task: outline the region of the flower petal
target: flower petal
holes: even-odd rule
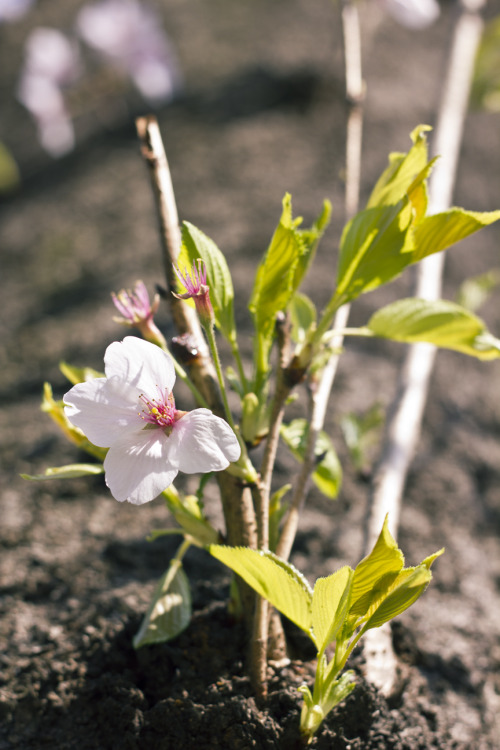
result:
[[[115,377],[133,387],[153,399],[158,390],[171,392],[175,381],[175,372],[173,362],[169,355],[153,344],[133,336],[128,336],[121,342],[114,342],[107,347],[104,359],[105,365],[105,373],[108,378]]]
[[[241,452],[240,446],[233,431],[226,421],[214,415],[207,409],[199,408],[188,413],[175,423],[172,433],[169,439],[168,454],[172,465],[178,465],[179,470],[185,473],[191,473],[217,471],[227,468],[230,462],[238,460]]]
[[[115,499],[121,502],[127,500],[132,503],[138,505],[151,501],[172,483],[178,472],[177,468],[172,467],[165,455],[165,450],[168,439],[163,431],[159,429],[144,429],[134,435],[134,440],[129,433],[114,444],[109,450],[104,462],[105,475],[106,483]]]
[[[65,413],[72,424],[81,429],[90,441],[99,447],[109,447],[126,432],[135,431],[144,425],[138,414],[138,400],[136,392],[114,379],[97,378],[76,385],[64,395]]]

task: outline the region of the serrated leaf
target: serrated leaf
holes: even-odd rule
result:
[[[342,468],[330,438],[324,431],[320,431],[315,448],[315,456],[320,458],[312,475],[312,479],[318,488],[326,497],[333,499],[337,497],[342,481]],[[309,424],[306,419],[297,419],[287,424],[282,425],[280,433],[284,441],[298,461],[302,462],[304,458]]]
[[[483,321],[471,312],[452,302],[443,300],[431,301],[415,298],[410,298],[397,301],[377,311],[370,320],[367,327],[375,335],[407,343],[426,342],[442,347],[458,351],[483,360],[488,360],[500,357],[500,340],[489,333]]]
[[[195,261],[200,257],[204,262],[207,274],[207,282],[210,292],[210,298],[214,312],[215,323],[227,340],[235,342],[236,338],[236,330],[234,316],[234,293],[231,275],[225,257],[214,242],[198,228],[188,222],[183,222],[182,229],[182,247],[178,259],[178,264],[181,270],[185,268],[189,271]]]
[[[254,317],[256,328],[259,334],[266,338],[272,335],[277,313],[286,310],[291,299],[306,272],[321,236],[328,223],[330,215],[330,204],[325,201],[321,215],[309,230],[303,230],[298,228],[302,221],[300,217],[293,219],[290,193],[283,198],[283,208],[280,220],[264,258],[258,268],[249,307]]]
[[[412,605],[423,593],[432,578],[430,568],[433,561],[445,551],[441,550],[426,558],[419,566],[403,569],[394,581],[382,601],[376,608],[367,621],[364,630],[372,629],[380,626],[398,616]]]
[[[447,211],[426,217],[415,226],[412,231],[412,239],[414,246],[412,253],[412,262],[417,262],[430,255],[444,250],[483,228],[495,222],[500,220],[500,211],[486,212],[474,212],[459,208],[453,208]]]
[[[289,563],[282,560],[272,553],[260,551],[242,547],[230,547],[219,545],[210,545],[208,549],[212,555],[225,564],[244,580],[261,596],[265,598],[283,614],[311,637],[310,629],[312,622],[311,606],[312,598],[312,591],[306,579]]]
[[[389,164],[377,182],[371,194],[366,207],[373,208],[377,206],[397,204],[403,198],[414,181],[415,177],[425,168],[428,162],[428,158],[426,132],[430,131],[432,127],[425,125],[419,125],[411,134],[413,145],[408,153],[392,153],[389,157]]]
[[[388,520],[386,516],[382,530],[372,551],[356,566],[353,577],[349,619],[352,627],[362,618],[369,616],[373,608],[383,597],[404,566],[404,557],[388,529]]]
[[[345,566],[329,576],[317,579],[314,586],[312,605],[312,628],[318,652],[323,652],[329,643],[335,640],[337,633],[341,629],[350,604],[350,599],[353,571],[349,566]]]
[[[176,560],[161,578],[154,593],[152,601],[139,630],[133,640],[134,649],[151,644],[164,642],[173,639],[178,635],[188,626],[191,619],[191,599],[189,582],[181,565]]]
[[[35,475],[23,474],[19,475],[24,479],[32,481],[36,481],[54,479],[63,479],[102,474],[104,471],[103,466],[92,464],[69,464],[64,466],[47,468],[43,474]]]
[[[346,226],[341,237],[336,290],[336,295],[344,302],[350,301],[361,294],[372,290],[396,277],[411,261],[411,256],[407,251],[407,237],[412,217],[411,212],[407,210],[409,206],[409,198],[404,198],[394,205],[377,207],[366,209],[356,214]]]

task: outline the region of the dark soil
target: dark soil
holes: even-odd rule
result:
[[[300,705],[299,684],[312,681],[314,663],[300,638],[290,632],[294,658],[288,667],[271,672],[268,704],[258,707],[244,671],[247,644],[243,630],[226,612],[228,573],[201,551],[189,552],[185,567],[193,586],[194,618],[188,630],[170,643],[134,651],[131,643],[153,590],[177,546],[172,536],[148,543],[148,532],[171,524],[160,500],[138,508],[113,501],[100,479],[45,483],[24,483],[18,475],[82,459],[38,409],[43,381],[50,380],[58,397],[67,389],[58,361],[101,368],[105,347],[124,333],[113,321],[109,294],[142,278],[150,288],[162,277],[158,235],[148,175],[137,146],[132,118],[146,109],[132,89],[122,88],[75,111],[78,145],[74,153],[55,163],[38,148],[31,120],[12,97],[24,39],[33,25],[53,25],[70,32],[79,0],[41,0],[23,21],[1,29],[0,78],[4,100],[0,138],[13,151],[23,174],[23,188],[1,206],[0,432],[2,477],[0,585],[1,606],[0,748],[42,749],[296,748]],[[237,315],[245,356],[251,354],[250,325],[245,306],[256,265],[279,218],[283,193],[292,192],[295,212],[311,222],[325,197],[331,198],[335,214],[307,287],[319,304],[326,300],[334,279],[335,251],[342,224],[342,177],[345,130],[340,32],[337,11],[329,0],[253,0],[249,2],[172,0],[156,4],[175,43],[185,78],[185,94],[157,113],[166,143],[180,214],[211,236],[228,256],[239,303]],[[403,675],[402,693],[390,704],[363,680],[363,651],[353,657],[358,687],[329,717],[312,748],[490,750],[500,747],[500,382],[498,363],[481,363],[447,351],[439,353],[419,448],[407,484],[398,540],[411,565],[444,545],[447,553],[436,562],[434,580],[423,598],[393,624],[393,636]],[[439,23],[419,34],[400,28],[371,1],[363,11],[365,73],[367,88],[362,194],[365,199],[391,151],[407,150],[410,132],[419,122],[434,124],[455,6],[446,2]],[[312,491],[302,522],[292,560],[311,579],[360,560],[369,486],[351,464],[338,426],[342,415],[390,401],[403,348],[385,343],[354,341],[343,356],[327,425],[344,463],[344,485],[338,501],[331,503]],[[473,112],[468,119],[454,202],[474,210],[489,210],[500,207],[500,119],[496,116]],[[499,266],[499,228],[494,226],[448,254],[444,296],[453,299],[463,279]],[[409,292],[406,275],[389,287],[362,299],[352,312],[352,324],[363,324],[377,306]],[[500,333],[499,292],[494,292],[480,312],[492,331]],[[293,478],[296,466],[285,453],[279,458],[277,484]],[[214,490],[208,489],[207,509],[215,524],[222,525]],[[158,319],[168,335],[173,333],[165,306]]]

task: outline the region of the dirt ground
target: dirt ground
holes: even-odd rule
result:
[[[245,635],[226,613],[228,573],[201,551],[190,552],[184,566],[192,584],[195,616],[191,627],[175,641],[134,652],[131,641],[156,583],[177,546],[172,537],[146,542],[149,531],[169,525],[161,500],[139,507],[114,502],[101,479],[26,483],[18,475],[83,459],[39,410],[43,381],[49,380],[60,398],[67,386],[57,366],[60,360],[100,368],[105,347],[124,333],[113,321],[110,294],[142,278],[151,290],[162,274],[152,193],[134,133],[133,117],[148,110],[135,92],[119,83],[104,97],[84,88],[75,111],[77,149],[56,163],[37,145],[33,123],[12,95],[27,33],[37,24],[70,31],[80,1],[40,0],[24,20],[0,28],[0,83],[3,99],[0,138],[16,156],[23,176],[22,189],[0,205],[1,289],[0,347],[1,542],[0,573],[0,749],[53,750],[206,748],[239,750],[296,747],[300,701],[296,687],[311,676],[312,656],[294,633],[289,635],[297,653],[290,666],[272,674],[269,705],[257,707],[244,671]],[[284,191],[292,192],[295,212],[312,221],[326,196],[333,202],[333,220],[306,288],[320,304],[331,292],[342,216],[345,122],[341,44],[337,8],[328,0],[210,0],[159,0],[156,4],[178,53],[185,89],[177,101],[157,111],[171,166],[180,215],[211,236],[228,257],[239,303],[236,315],[246,358],[252,349],[246,305],[255,268],[278,220]],[[423,598],[393,625],[394,643],[407,675],[402,696],[390,705],[362,680],[362,651],[353,658],[359,686],[332,714],[311,747],[319,749],[492,750],[500,747],[500,374],[498,363],[481,363],[452,352],[438,354],[420,445],[407,485],[398,540],[410,565],[444,545],[447,553],[436,562],[434,580]],[[365,200],[390,151],[408,149],[410,131],[419,123],[435,124],[455,4],[445,2],[441,19],[427,31],[413,32],[398,26],[373,1],[362,10],[366,88],[362,195]],[[291,560],[311,579],[360,560],[368,486],[351,464],[338,424],[343,415],[390,403],[403,348],[394,344],[357,340],[347,346],[337,379],[327,424],[344,464],[344,484],[339,500],[331,502],[312,491]],[[477,211],[500,208],[500,117],[476,112],[468,116],[454,203]],[[444,295],[452,300],[464,279],[499,266],[500,228],[493,226],[448,253]],[[352,324],[363,324],[376,307],[408,292],[408,275],[363,299],[352,309]],[[493,332],[500,335],[499,291],[494,292],[480,312]],[[293,478],[296,467],[287,453],[279,456],[277,482]],[[210,492],[207,512],[221,524],[214,490]],[[165,306],[158,319],[168,336],[173,333]],[[500,12],[497,0],[487,12]]]

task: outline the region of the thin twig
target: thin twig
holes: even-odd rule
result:
[[[409,465],[413,457],[419,436],[436,349],[428,344],[416,344],[409,347],[399,378],[396,397],[390,408],[381,458],[373,481],[365,548],[366,554],[371,549],[380,532],[385,516],[389,513],[389,526],[393,537],[397,536],[402,494]],[[458,19],[456,23],[435,135],[433,153],[441,155],[430,180],[429,189],[429,213],[447,210],[451,203],[476,54],[482,31],[482,21],[479,12],[485,4],[484,0],[462,0]],[[389,627],[368,631],[365,638],[366,676],[386,694],[394,692],[396,680],[396,667]],[[437,253],[423,260],[417,269],[416,296],[431,300],[440,298],[445,253]]]
[[[168,290],[173,290],[175,286],[175,275],[173,269],[181,247],[181,239],[177,210],[168,163],[158,124],[154,116],[139,117],[136,123],[142,154],[150,170],[160,228],[163,261]],[[196,351],[197,355],[185,363],[191,378],[213,411],[222,416],[224,412],[215,370],[210,357],[209,349],[202,333],[196,310],[170,294],[170,302],[173,319],[178,332],[189,336],[190,348]],[[242,487],[238,479],[226,472],[217,472],[216,478],[220,488],[228,542],[232,545],[256,546],[256,522],[250,490]],[[254,597],[250,589],[242,584],[240,591],[244,612],[249,623],[252,617]]]
[[[365,89],[362,77],[361,44],[359,16],[357,6],[349,0],[344,0],[341,13],[344,46],[346,97],[349,107],[346,131],[345,222],[357,212],[359,204],[363,112]],[[350,309],[350,305],[345,305],[337,311],[332,328],[334,334],[331,344],[334,351],[322,372],[319,382],[311,381],[310,386],[309,411],[309,428],[303,463],[295,485],[289,511],[279,539],[276,552],[281,557],[288,559],[294,542],[301,510],[305,501],[311,476],[315,466],[315,457],[314,453],[317,439],[325,420],[327,407],[339,360],[339,354],[343,341],[342,331],[346,326]]]
[[[269,550],[269,506],[272,477],[286,401],[291,389],[285,384],[283,374],[289,354],[289,340],[285,321],[278,321],[276,327],[277,331],[279,354],[276,381],[276,389],[273,398],[270,420],[269,432],[266,441],[262,462],[259,483],[252,488],[255,505],[257,520],[258,550]],[[267,667],[269,624],[269,606],[267,600],[261,597],[257,597],[253,631],[252,654],[252,674],[254,687],[260,700],[267,696]]]

